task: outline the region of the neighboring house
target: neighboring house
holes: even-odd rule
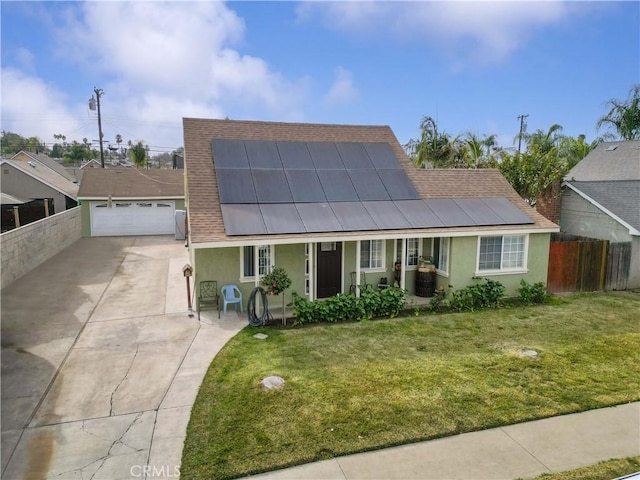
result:
[[[560,222],[561,230],[566,233],[605,240],[615,243],[631,242],[631,257],[627,288],[640,288],[640,141],[603,142],[593,150],[566,175],[563,185],[560,213]]]
[[[113,168],[109,169],[95,168],[86,168],[84,172],[78,196],[82,207],[82,226],[83,236],[157,235],[166,234],[175,234],[176,228],[175,211],[184,209],[184,172],[175,170]]]
[[[20,152],[8,160],[0,161],[1,177],[0,186],[1,192],[17,199],[21,202],[16,204],[19,211],[28,207],[31,213],[24,215],[20,223],[22,225],[77,206],[78,185],[71,180],[69,175],[62,166],[48,157],[24,152]],[[38,203],[43,206],[41,209],[32,210]],[[48,208],[43,207],[46,202]]]
[[[560,229],[525,203],[497,170],[439,170],[414,168],[389,126],[361,126],[214,120],[184,118],[184,133],[187,207],[189,223],[189,244],[196,285],[203,280],[218,280],[218,285],[237,284],[246,296],[259,283],[260,277],[274,265],[284,268],[292,279],[292,290],[313,299],[349,292],[352,274],[365,273],[367,282],[376,285],[383,276],[392,284],[396,261],[401,265],[400,284],[413,294],[419,257],[432,257],[437,267],[437,285],[463,288],[479,276],[499,280],[514,295],[522,278],[530,283],[546,282],[550,234]]]

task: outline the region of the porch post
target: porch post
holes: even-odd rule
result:
[[[360,288],[359,284],[361,272],[360,273],[361,257],[361,240],[357,240],[356,245],[356,285],[355,289],[356,297],[360,297]]]
[[[308,257],[309,265],[309,271],[308,275],[309,285],[309,300],[312,301],[314,300],[314,259],[315,243],[312,242],[308,243],[309,253]]]
[[[407,253],[406,249],[407,243],[406,239],[402,239],[401,260],[401,280],[400,287],[403,289],[407,288],[406,287],[406,281],[405,277],[406,273],[406,257]]]

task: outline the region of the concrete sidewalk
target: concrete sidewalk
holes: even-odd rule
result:
[[[319,480],[394,479],[413,480],[442,479],[503,479],[530,478],[546,473],[558,472],[595,464],[604,460],[640,455],[640,402],[476,432],[392,448],[351,455],[250,477],[265,480]]]

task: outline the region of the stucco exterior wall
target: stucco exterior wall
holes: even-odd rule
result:
[[[4,233],[0,235],[1,267],[1,288],[5,287],[47,260],[62,250],[81,238],[81,207],[76,207]]]
[[[570,234],[616,242],[630,242],[632,239],[628,229],[613,219],[589,202],[570,189],[566,188],[563,192],[561,209],[560,214],[560,223],[561,231]]]
[[[21,198],[31,198],[35,199],[46,198],[52,198],[54,201],[54,206],[55,212],[50,212],[51,215],[65,211],[66,207],[66,196],[58,191],[29,176],[9,164],[2,165],[2,192]],[[8,173],[3,172],[8,169]]]

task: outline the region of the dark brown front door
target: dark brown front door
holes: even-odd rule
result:
[[[322,242],[317,244],[317,298],[326,298],[340,293],[341,289],[341,278],[342,246],[341,242]]]

